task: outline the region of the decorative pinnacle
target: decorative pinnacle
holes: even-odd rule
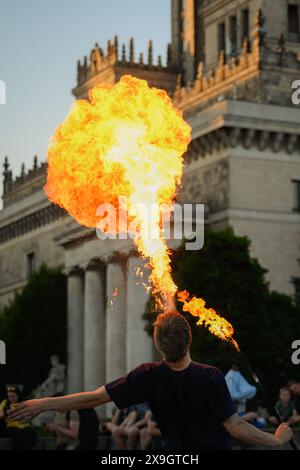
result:
[[[148,65],[152,66],[153,64],[153,43],[151,39],[148,44]]]
[[[223,49],[220,53],[219,58],[219,66],[223,66],[225,63],[225,54]]]
[[[134,63],[134,57],[135,53],[134,48],[134,38],[132,37],[130,38],[129,47],[129,60],[131,64]]]
[[[3,173],[4,175],[7,174],[10,164],[9,163],[7,155],[4,160],[4,164],[3,165],[4,169],[4,173]]]
[[[167,46],[167,65],[170,65],[172,60],[172,48],[170,42]]]
[[[255,24],[257,27],[258,28],[263,28],[265,22],[265,18],[262,12],[262,9],[258,9],[258,11],[256,13],[255,20]]]
[[[118,37],[116,34],[114,37],[114,46],[116,58],[118,59],[119,50],[118,49]]]
[[[122,45],[122,62],[126,62],[126,47],[124,43]]]
[[[197,78],[198,80],[202,78],[203,76],[203,62],[199,62],[197,69]]]
[[[261,9],[258,9],[256,13],[255,22],[256,27],[252,33],[253,38],[257,40],[258,40],[259,45],[262,46],[264,45],[265,35],[266,37],[266,31],[264,27],[265,19],[265,18]]]
[[[243,41],[242,49],[244,54],[248,53],[250,50],[250,45],[249,38],[247,37],[245,37]]]
[[[110,54],[111,50],[111,42],[109,39],[107,42],[107,54]]]
[[[278,39],[278,52],[282,53],[285,52],[286,48],[285,47],[285,37],[283,33],[281,33]]]

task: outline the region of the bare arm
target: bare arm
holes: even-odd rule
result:
[[[289,420],[288,419],[288,424],[296,424],[300,422],[300,417],[296,410],[294,408],[293,413]]]
[[[123,422],[122,421],[121,426],[126,427],[133,425],[136,422],[138,415],[136,411],[131,411],[133,412],[130,412]]]
[[[69,424],[69,429],[64,428],[60,426],[56,426],[56,431],[65,436],[73,439],[77,438],[79,433],[79,422],[77,421],[73,421],[71,420]]]
[[[111,421],[111,423],[116,424],[118,423],[120,419],[121,411],[120,409],[117,409],[113,415]]]
[[[226,429],[233,438],[255,445],[277,446],[281,446],[288,442],[292,437],[292,431],[286,423],[282,423],[277,429],[274,435],[260,430],[254,426],[241,419],[238,415],[234,415],[227,419],[223,424]]]
[[[144,418],[141,419],[135,422],[135,426],[139,427],[139,428],[144,426],[147,425],[148,421],[151,419],[152,413],[150,410],[147,410],[145,414]]]
[[[104,386],[103,386],[92,392],[85,392],[73,394],[61,397],[50,397],[39,399],[28,400],[19,404],[12,410],[8,413],[10,419],[23,420],[25,421],[30,419],[45,411],[69,411],[87,408],[93,408],[111,401],[111,400]]]

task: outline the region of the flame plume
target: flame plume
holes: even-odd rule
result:
[[[158,299],[175,299],[178,289],[171,276],[170,258],[168,248],[162,233],[161,221],[165,206],[170,206],[174,201],[177,185],[180,184],[183,168],[183,156],[191,139],[191,127],[182,119],[182,113],[174,107],[171,100],[165,91],[149,87],[146,81],[124,75],[116,85],[97,85],[89,92],[89,100],[79,100],[75,102],[64,123],[57,128],[48,150],[48,173],[45,191],[49,199],[63,208],[81,224],[90,227],[97,227],[101,217],[97,215],[97,208],[102,204],[112,204],[129,222],[124,229],[129,232],[131,223],[138,229],[134,241],[140,254],[148,259],[151,270],[150,281],[153,292]],[[199,324],[208,325],[211,332],[224,339],[232,338],[233,327],[211,309],[195,307],[195,297],[188,301],[186,297],[183,308],[193,315],[199,316]],[[121,205],[122,197],[127,201],[126,206]],[[151,208],[151,218],[144,207]],[[178,294],[178,298],[182,301],[184,294]]]

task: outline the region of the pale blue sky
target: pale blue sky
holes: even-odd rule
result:
[[[27,168],[32,166],[33,155],[37,154],[40,160],[44,160],[49,139],[57,125],[64,119],[73,100],[71,90],[76,84],[76,61],[89,54],[96,41],[101,47],[105,46],[108,39],[118,33],[120,42],[124,41],[128,43],[131,36],[135,37],[137,51],[146,52],[146,46],[149,39],[153,39],[155,56],[161,53],[165,59],[166,45],[170,40],[170,0],[8,0],[1,0],[0,15],[0,79],[6,82],[6,105],[0,105],[0,152],[1,174],[4,156],[8,155],[15,174],[20,174],[21,162],[25,163]]]

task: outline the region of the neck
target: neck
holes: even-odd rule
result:
[[[182,359],[176,362],[172,362],[165,360],[164,361],[165,364],[172,369],[178,371],[186,369],[190,364],[191,363],[191,359],[189,351],[188,351]]]

